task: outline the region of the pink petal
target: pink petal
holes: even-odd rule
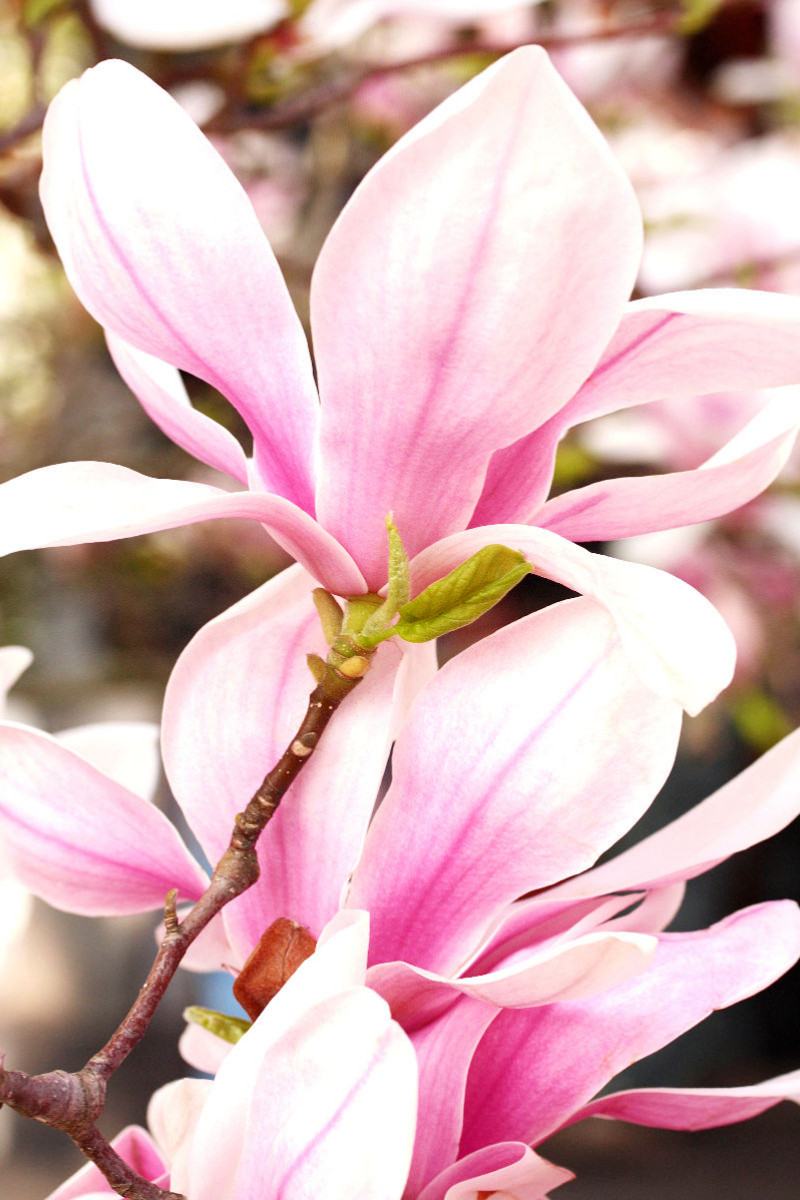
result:
[[[236,1158],[220,1133],[215,1114],[239,1088],[238,1059],[259,1051],[250,1044],[258,1022],[222,1063],[197,1129],[190,1162],[188,1194],[195,1200],[249,1200],[262,1193],[284,1200],[302,1200],[323,1195],[331,1200],[400,1200],[413,1146],[416,1100],[416,1062],[411,1044],[389,1015],[387,1006],[371,991],[361,987],[328,999],[296,1022],[291,1030],[264,1053],[259,1086],[252,1093],[246,1119],[246,1137]]]
[[[569,1119],[619,1071],[665,1045],[711,1013],[764,989],[794,963],[800,954],[800,910],[789,901],[759,905],[737,913],[708,930],[690,934],[661,934],[659,949],[649,969],[612,990],[588,1000],[562,1003],[526,1011],[503,1010],[492,1024],[474,1056],[468,1086],[462,1154],[506,1137],[535,1144]]]
[[[449,571],[485,545],[500,543],[524,553],[537,573],[597,599],[609,610],[637,673],[647,685],[660,694],[675,699],[694,716],[731,680],[735,659],[735,642],[723,620],[707,599],[676,577],[650,567],[594,554],[546,530],[519,525],[496,525],[452,535],[419,554],[412,562],[412,595]]]
[[[584,599],[552,606],[481,641],[449,662],[419,697],[394,748],[392,785],[370,828],[347,903],[372,912],[371,961],[403,960],[448,976],[469,956],[499,913],[515,898],[586,868],[636,820],[656,794],[671,768],[680,724],[679,706],[650,692],[635,675],[610,618],[599,605]]]
[[[410,553],[469,523],[491,454],[542,424],[567,401],[595,364],[616,325],[634,279],[640,248],[640,218],[632,190],[592,123],[539,48],[524,47],[503,58],[448,99],[396,145],[362,183],[334,227],[320,255],[311,288],[312,323],[323,407],[321,432],[322,466],[317,497],[320,520],[348,547],[374,587],[385,582],[384,517],[391,510]]]
[[[450,1008],[456,995],[462,994],[496,1007],[527,1008],[563,1000],[584,998],[610,988],[646,968],[656,948],[656,938],[633,934],[597,932],[589,934],[562,945],[536,948],[518,956],[512,965],[504,965],[490,972],[453,979],[447,979],[402,962],[378,963],[368,973],[368,983],[388,1001],[394,1017],[407,1029],[415,1029]]]
[[[222,1063],[232,1051],[234,1045],[202,1027],[190,1022],[186,1026],[179,1039],[178,1048],[180,1055],[188,1065],[198,1071],[215,1076]]]
[[[532,523],[550,492],[559,442],[570,425],[568,415],[570,407],[569,403],[540,427],[511,445],[495,452],[490,460],[481,494],[469,523],[470,528],[502,523]]]
[[[205,888],[206,877],[182,843],[176,830],[158,809],[106,777],[44,733],[8,723],[0,724],[0,818],[3,827],[4,847],[17,878],[53,906],[85,915],[105,915],[138,912],[162,906],[168,890],[178,888],[183,898],[197,899]]]
[[[130,1126],[122,1130],[110,1143],[124,1160],[148,1180],[156,1181],[165,1173],[165,1164],[150,1136],[145,1130],[137,1126]],[[98,1168],[92,1164],[88,1164],[48,1196],[47,1200],[92,1200],[95,1195],[104,1197],[115,1194]]]
[[[608,480],[568,492],[546,503],[537,516],[538,524],[574,541],[600,541],[686,526],[715,518],[747,503],[767,487],[783,467],[794,444],[798,425],[737,459],[716,465],[709,463],[696,470]]]
[[[552,890],[548,897],[557,901],[639,888],[659,888],[695,877],[735,854],[772,836],[791,822],[800,812],[800,734],[800,729],[789,735],[736,777],[676,820],[603,865]]]
[[[680,1089],[666,1088],[633,1090],[613,1094],[591,1103],[575,1114],[574,1121],[593,1116],[599,1116],[662,1128],[694,1131],[724,1126],[750,1119],[785,1099],[800,1104],[800,1070],[747,1087],[711,1089]]]
[[[244,191],[186,113],[152,81],[125,63],[109,60],[67,85],[49,108],[44,134],[44,167],[41,191],[48,222],[71,283],[93,316],[133,346],[209,381],[237,407],[253,432],[262,484],[312,512],[311,453],[316,421],[316,396],[305,338],[276,263]]]
[[[604,923],[603,931],[619,930],[642,933],[660,933],[669,926],[680,909],[686,892],[685,883],[679,882],[647,893],[644,899],[634,911],[624,916],[613,919]]]
[[[493,454],[480,500],[470,522],[472,527],[503,522],[546,522],[537,516],[550,488],[557,444],[567,429],[592,417],[626,407],[675,396],[694,395],[731,388],[771,387],[794,383],[800,378],[800,355],[797,350],[800,307],[796,299],[753,292],[719,290],[651,298],[628,306],[618,329],[595,371],[572,399],[541,428]],[[743,487],[769,472],[769,454],[764,462],[747,463]],[[554,518],[572,513],[573,492],[547,506]],[[607,484],[576,493],[587,504],[600,502]],[[572,537],[572,528],[547,521],[547,527]],[[639,484],[613,481],[612,492]],[[674,504],[670,484],[659,484]],[[583,537],[582,526],[575,525],[575,537]],[[631,504],[638,504],[635,490],[631,491]],[[619,495],[618,521],[624,497]],[[628,535],[604,532],[603,537]]]
[[[472,961],[465,966],[463,974],[475,975],[491,971],[510,956],[518,952],[540,947],[544,941],[572,939],[586,932],[592,932],[622,911],[630,908],[636,896],[595,897],[575,903],[549,903],[547,898],[553,889],[546,889],[536,895],[514,902],[494,925],[482,946],[477,951]]]
[[[236,517],[259,520],[288,552],[311,570],[323,585],[340,595],[363,593],[365,582],[345,550],[308,515],[281,497],[261,492],[228,492],[200,483],[150,478],[118,465],[90,462],[71,462],[34,470],[0,485],[0,555],[23,549],[111,540],[219,518]]]
[[[464,1098],[468,1068],[476,1047],[496,1013],[492,1006],[467,1000],[454,1005],[447,1014],[423,1027],[412,1038],[419,1074],[419,1101],[417,1133],[405,1191],[407,1197],[417,1197],[426,1184],[457,1159],[461,1133]]]
[[[307,652],[325,653],[326,648],[311,597],[312,580],[298,566],[287,570],[202,629],[178,661],[167,690],[163,723],[164,761],[172,789],[209,858],[215,862],[228,844],[234,819],[289,744],[306,709],[313,681],[306,665]],[[271,922],[286,916],[309,927],[314,937],[338,909],[341,891],[358,857],[384,771],[398,711],[405,703],[403,677],[413,656],[404,656],[393,643],[380,646],[370,673],[334,717],[311,761],[306,765],[259,841],[261,876],[257,885],[226,909],[225,923],[239,956],[246,957]]]
[[[477,1197],[513,1197],[517,1200],[547,1200],[549,1191],[575,1178],[573,1173],[540,1157],[527,1146],[520,1143],[507,1142],[489,1146],[459,1160],[433,1180],[419,1197],[419,1200],[473,1200]]]
[[[171,1166],[172,1182],[185,1177],[187,1161],[195,1128],[204,1104],[208,1098],[211,1086],[210,1081],[194,1079],[179,1079],[160,1088],[152,1095],[147,1107],[147,1123],[161,1151]]]
[[[178,369],[132,346],[111,332],[106,333],[110,353],[122,377],[137,397],[145,411],[166,435],[197,459],[230,475],[246,486],[248,481],[246,456],[237,440],[221,425],[192,407]]]
[[[597,367],[563,414],[574,425],[588,418],[648,401],[736,389],[776,387],[796,383],[800,377],[800,302],[797,298],[742,289],[714,289],[657,296],[631,303]]]

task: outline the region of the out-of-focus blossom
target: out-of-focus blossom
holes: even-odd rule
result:
[[[641,285],[648,294],[665,289],[701,286],[708,281],[739,281],[766,289],[791,293],[800,293],[800,228],[796,217],[800,192],[800,140],[791,133],[780,133],[718,147],[712,154],[706,153],[699,162],[688,161],[680,172],[673,166],[660,178],[637,188],[648,228],[640,278]]]
[[[800,304],[785,297],[723,291],[675,295],[627,304],[642,237],[633,195],[598,133],[537,48],[510,54],[451,97],[398,143],[357,189],[323,247],[313,278],[311,312],[321,411],[305,339],[248,202],[190,120],[153,84],[124,64],[104,63],[64,90],[47,119],[43,194],[52,230],[75,288],[106,329],[117,364],[151,416],[183,447],[252,488],[236,494],[185,482],[151,479],[108,464],[70,463],[25,475],[0,489],[0,515],[13,508],[2,549],[101,540],[226,515],[255,517],[333,593],[354,594],[386,581],[383,518],[391,510],[411,554],[415,587],[422,587],[485,544],[503,542],[529,555],[539,571],[606,602],[651,686],[679,696],[694,712],[730,669],[729,646],[712,614],[675,580],[586,553],[566,539],[596,540],[698,521],[741,504],[769,482],[785,458],[795,430],[785,430],[718,468],[645,480],[615,480],[575,499],[546,502],[556,444],[567,427],[600,413],[669,395],[698,393],[725,386],[777,385],[800,375]],[[219,386],[248,422],[255,438],[252,463],[228,432],[190,408],[177,371],[166,359]],[[701,661],[707,678],[691,678]]]
[[[555,50],[552,55],[554,64],[570,87],[586,103],[619,103],[630,95],[640,96],[642,92],[658,93],[674,80],[682,58],[682,47],[676,38],[654,34],[648,37],[603,39],[602,34],[607,27],[617,28],[627,23],[635,24],[642,14],[634,6],[623,3],[610,7],[597,0],[568,0],[568,2],[537,10],[537,37],[587,37],[584,43]]]
[[[341,914],[323,932],[320,943],[221,1062],[213,1082],[182,1080],[164,1087],[151,1101],[148,1118],[155,1142],[143,1130],[126,1132],[118,1149],[135,1151],[132,1164],[160,1185],[179,1190],[190,1200],[248,1200],[268,1187],[290,1200],[304,1200],[325,1185],[325,1195],[395,1200],[467,1200],[510,1193],[543,1200],[572,1174],[540,1158],[530,1147],[565,1125],[595,1115],[675,1128],[704,1128],[744,1120],[782,1100],[800,1098],[800,1072],[746,1088],[706,1090],[655,1089],[613,1094],[588,1104],[584,1101],[619,1068],[661,1046],[717,1007],[736,1001],[770,981],[780,960],[787,962],[800,951],[800,919],[795,906],[778,904],[749,910],[701,935],[663,936],[658,967],[594,1000],[552,1003],[536,1010],[497,1010],[465,997],[444,1017],[406,1038],[384,1001],[364,985],[367,950],[367,914],[354,910]],[[111,1191],[93,1167],[86,1167],[48,1200],[93,1200]]]
[[[92,11],[97,21],[119,39],[131,45],[164,50],[187,50],[204,48],[245,39],[270,28],[291,13],[290,5],[283,0],[155,0],[91,0]]]

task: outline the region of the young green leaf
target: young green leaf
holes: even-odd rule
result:
[[[410,573],[408,556],[391,513],[385,518],[389,545],[388,582],[386,597],[383,602],[366,621],[358,636],[359,643],[365,647],[371,648],[392,635],[394,631],[391,624],[400,609],[408,603],[410,592]]]
[[[251,1026],[252,1022],[199,1006],[190,1006],[183,1011],[183,1018],[189,1023],[196,1024],[222,1039],[233,1044],[237,1043]]]
[[[400,609],[399,619],[391,632],[409,642],[423,642],[468,625],[491,608],[533,568],[522,554],[501,545],[492,545],[482,549],[443,578],[434,582],[416,597]]]

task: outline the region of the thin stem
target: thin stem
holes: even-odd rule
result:
[[[441,48],[423,55],[391,63],[366,65],[339,79],[326,82],[300,96],[260,110],[249,106],[227,105],[203,126],[206,132],[228,132],[244,127],[277,130],[311,119],[335,104],[343,103],[350,98],[367,82],[420,67],[434,65],[457,58],[478,56],[501,57],[522,45],[518,39],[511,43],[473,42]],[[531,39],[531,43],[553,51],[594,42],[672,34],[678,32],[683,13],[673,11],[654,14],[632,23],[601,27],[577,33],[545,35]]]

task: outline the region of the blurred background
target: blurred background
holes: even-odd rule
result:
[[[521,7],[481,0],[278,0],[216,3],[139,0],[0,0],[0,473],[3,480],[51,463],[87,458],[118,463],[155,476],[204,480],[212,475],[161,435],[117,376],[101,334],[66,284],[39,206],[40,128],[45,106],[62,84],[102,58],[124,57],[171,91],[206,131],[247,190],[304,318],[311,272],[319,247],[350,192],[377,158],[431,107],[503,51],[536,40],[550,48],[558,68],[600,125],[638,190],[647,236],[638,295],[722,283],[800,293],[800,3],[796,0],[687,0],[687,4],[551,0]],[[287,564],[286,555],[254,524],[225,521],[112,543],[18,554],[4,560],[0,574],[0,644],[30,647],[34,662],[10,693],[7,715],[55,731],[109,718],[157,722],[165,683],[178,653],[201,626]],[[728,518],[670,535],[654,535],[604,550],[668,568],[700,588],[720,607],[736,633],[741,662],[733,684],[712,708],[688,724],[675,776],[632,837],[658,827],[699,801],[800,722],[800,457],[794,457],[769,493]],[[0,872],[0,1040],[9,1064],[26,1070],[75,1069],[104,1041],[129,1005],[153,957],[152,918],[87,920],[48,909]],[[795,1197],[800,1113],[785,1104],[753,1122],[708,1134],[676,1134],[593,1120],[561,1134],[544,1151],[579,1174],[562,1192],[566,1200]],[[557,491],[606,477],[696,467],[744,424],[767,396],[739,394],[657,404],[581,426],[561,445],[556,474]],[[629,1073],[622,1084],[726,1086],[749,1083],[800,1066],[800,974],[796,970],[767,993],[722,1014]],[[751,902],[800,895],[800,838],[793,828],[693,883],[675,928],[697,928]],[[175,1048],[186,1003],[225,1004],[224,983],[179,973],[146,1041],[117,1076],[102,1126],[109,1135],[143,1115],[154,1087],[185,1072]],[[11,1200],[41,1200],[81,1162],[64,1136],[5,1111],[0,1114],[0,1191]],[[529,579],[467,635],[472,638],[565,594],[547,581]],[[247,432],[234,411],[204,383],[188,379],[192,401],[247,443]],[[463,633],[444,642],[443,656],[464,648]],[[158,801],[176,817],[162,782]]]

